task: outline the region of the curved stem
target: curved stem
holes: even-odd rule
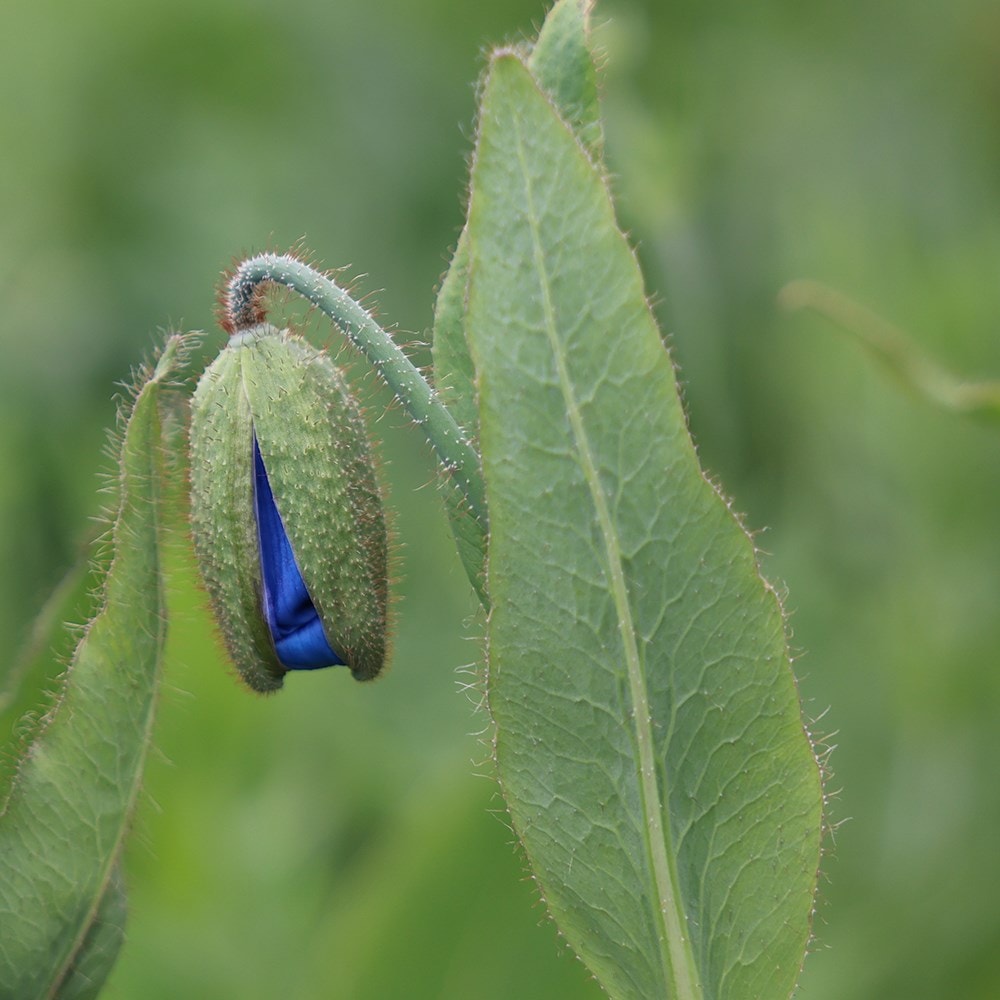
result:
[[[435,392],[386,331],[379,326],[367,311],[329,278],[290,255],[261,254],[240,262],[228,284],[226,321],[232,333],[238,333],[263,321],[261,302],[262,285],[269,283],[280,284],[302,295],[326,314],[367,358],[412,418],[422,429],[440,461],[467,503],[469,509],[485,536],[487,521],[485,490],[478,454]]]
[[[917,395],[946,410],[994,420],[1000,419],[1000,380],[967,381],[953,374],[926,354],[907,335],[875,313],[836,290],[817,281],[802,279],[788,283],[779,293],[779,302],[788,309],[810,308],[848,331],[904,385]]]

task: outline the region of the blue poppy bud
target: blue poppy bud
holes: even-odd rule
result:
[[[331,359],[298,338],[265,325],[236,335],[201,378],[192,402],[191,441],[191,520],[197,560],[226,646],[243,680],[256,691],[279,689],[287,671],[347,664],[357,679],[372,679],[383,667],[386,647],[387,531],[372,455],[358,408]]]

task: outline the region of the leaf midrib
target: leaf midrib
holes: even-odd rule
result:
[[[653,730],[647,689],[640,660],[619,543],[571,381],[560,346],[530,173],[527,167],[521,123],[515,113],[513,117],[517,143],[517,153],[525,188],[525,203],[542,298],[545,331],[553,354],[560,386],[582,470],[594,504],[603,542],[626,666],[633,710],[632,715],[639,758],[639,781],[645,825],[645,840],[658,900],[657,916],[661,926],[658,935],[665,982],[672,985],[677,1000],[699,1000],[702,996],[692,952],[685,930],[686,918],[680,906],[680,892],[667,847],[668,830],[663,822],[667,809],[656,778]]]

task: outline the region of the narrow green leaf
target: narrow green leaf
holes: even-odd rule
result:
[[[40,703],[46,690],[50,689],[64,670],[73,650],[73,637],[65,623],[79,620],[93,612],[93,593],[96,582],[91,562],[85,551],[55,588],[38,614],[24,643],[0,682],[0,747],[12,753],[11,744],[15,742],[17,729]],[[0,771],[6,772],[6,759],[0,759]]]
[[[603,151],[603,131],[600,112],[596,62],[591,46],[589,21],[593,0],[559,0],[547,16],[528,60],[528,66],[541,88],[555,104],[557,110],[595,160],[600,162]]]
[[[445,277],[436,302],[433,343],[435,389],[470,439],[474,441],[478,433],[478,418],[475,387],[475,376],[465,337],[465,298],[469,261],[466,234],[462,232],[451,265]],[[451,487],[443,494],[459,556],[483,606],[488,608],[488,597],[485,587],[486,540],[480,526],[470,513],[461,495]]]
[[[183,351],[183,337],[172,337],[155,370],[137,393],[122,435],[117,515],[111,534],[112,557],[105,581],[102,606],[79,643],[54,706],[40,722],[20,757],[0,819],[0,998],[20,999],[87,996],[84,986],[96,990],[108,973],[116,952],[124,910],[116,864],[139,787],[152,727],[155,698],[166,626],[160,565],[162,435],[159,408],[160,392]]]
[[[120,861],[114,868],[87,934],[64,979],[59,985],[57,996],[58,1000],[90,1000],[98,996],[124,941],[127,904],[125,883]]]
[[[496,760],[511,815],[546,900],[566,937],[614,998],[777,998],[793,990],[808,938],[820,847],[822,801],[819,769],[803,724],[778,599],[760,577],[752,542],[699,468],[665,349],[646,300],[639,267],[617,224],[604,180],[517,56],[496,56],[484,92],[469,221],[468,335],[479,378],[481,442],[490,514],[488,703],[496,724]]]
[[[433,352],[435,387],[461,427],[473,435],[478,431],[478,416],[474,382],[475,374],[465,337],[465,299],[469,267],[467,237],[464,229],[458,242],[450,267],[444,278],[436,301],[433,336]]]
[[[547,16],[531,54],[530,66],[543,88],[594,158],[600,159],[603,141],[598,98],[597,71],[590,45],[589,16],[592,0],[558,0]],[[469,275],[468,240],[464,229],[436,300],[432,347],[435,387],[461,427],[474,442],[478,437],[478,412],[474,368],[466,339],[466,298]],[[471,518],[461,498],[450,489],[446,495],[446,504],[457,548],[467,573],[484,606],[488,606],[485,584],[486,541],[480,528]]]

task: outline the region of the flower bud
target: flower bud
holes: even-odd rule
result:
[[[244,682],[258,692],[280,689],[286,671],[346,664],[358,680],[372,679],[382,669],[386,653],[387,529],[370,448],[358,408],[331,359],[291,333],[263,325],[237,333],[202,377],[193,396],[191,427],[191,518],[196,556],[225,644]]]

